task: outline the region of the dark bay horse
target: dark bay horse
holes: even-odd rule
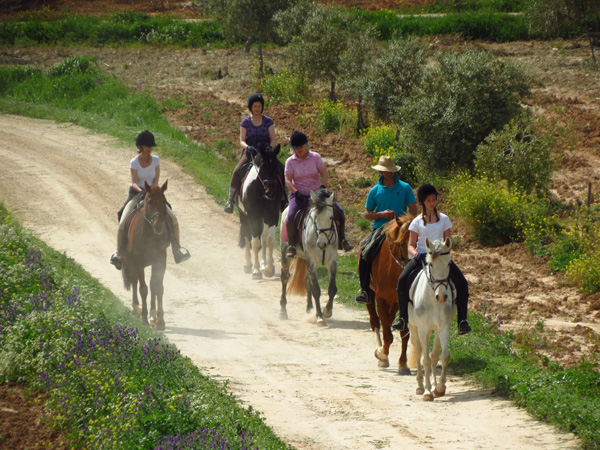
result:
[[[284,186],[284,180],[280,179],[279,172],[279,163],[277,157],[280,151],[280,144],[273,149],[269,147],[259,147],[257,155],[252,158],[252,162],[242,187],[240,215],[240,236],[239,245],[246,250],[245,254],[246,260],[244,268],[246,273],[252,273],[253,279],[261,279],[263,274],[267,277],[272,277],[275,272],[273,254],[275,242],[276,228],[279,221],[279,213]],[[259,252],[261,252],[261,257],[259,262]]]
[[[397,281],[408,261],[408,246],[409,232],[408,227],[413,218],[413,215],[405,214],[389,221],[384,227],[385,239],[379,252],[373,260],[369,296],[370,300],[367,304],[367,308],[370,318],[370,325],[376,336],[378,347],[375,351],[375,356],[378,360],[379,367],[389,367],[389,349],[394,339],[391,326],[398,310],[397,289]],[[410,375],[410,370],[407,365],[407,348],[409,340],[409,334],[408,330],[401,333],[402,345],[401,355],[399,359],[399,374]],[[381,335],[383,331],[383,343]]]
[[[150,290],[151,298],[151,306],[150,315],[155,321],[155,325],[158,330],[165,330],[163,303],[163,280],[166,268],[166,250],[170,244],[166,221],[167,209],[167,203],[164,193],[167,188],[167,181],[161,186],[150,186],[145,184],[146,195],[142,207],[137,210],[128,226],[128,241],[123,256],[122,272],[124,284],[127,291],[132,288],[132,305],[134,314],[141,316],[143,322],[148,324],[148,314],[147,303],[148,287],[145,281],[144,271],[146,266],[151,266]],[[140,313],[137,290],[139,283],[139,293],[142,300],[142,308]]]

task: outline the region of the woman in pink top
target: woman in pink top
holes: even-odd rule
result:
[[[299,131],[294,131],[291,136],[290,143],[294,151],[294,155],[287,159],[285,166],[285,183],[290,192],[288,213],[286,226],[289,246],[286,257],[290,258],[296,255],[297,234],[293,219],[298,211],[306,206],[310,197],[310,192],[321,188],[325,189],[328,182],[328,171],[320,155],[309,150],[308,140],[305,134]],[[339,248],[349,252],[353,247],[345,238],[345,217],[342,208],[335,202],[334,207],[334,216],[338,230],[339,242]]]

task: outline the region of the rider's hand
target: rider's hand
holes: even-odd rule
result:
[[[255,147],[251,146],[247,146],[246,149],[246,151],[250,154],[248,155],[255,156],[257,153],[257,151]]]
[[[426,253],[424,252],[419,252],[415,257],[415,258],[418,262],[423,263],[426,261]]]
[[[307,196],[303,195],[300,191],[296,191],[294,194],[295,198],[297,202],[304,202],[307,200]]]
[[[326,186],[324,185],[320,185],[320,189],[322,189],[326,190]]]

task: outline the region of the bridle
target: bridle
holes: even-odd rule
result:
[[[395,257],[392,249],[390,240],[386,238],[391,256],[394,261],[400,268],[404,269],[410,260],[407,258],[402,257],[402,251],[400,248],[400,254],[401,258],[400,261]]]
[[[425,266],[429,266],[429,270],[426,271],[427,280],[430,286],[435,292],[437,287],[442,286],[447,289],[450,287],[451,289],[449,273],[446,278],[440,279],[434,279],[431,269],[431,263],[425,263]],[[445,255],[449,255],[450,251],[445,252],[436,254],[441,256]],[[428,253],[432,256],[432,251]]]
[[[260,167],[255,162],[255,156],[251,154],[251,158],[252,166],[255,170],[257,175],[257,178],[261,184],[265,193],[265,199],[270,200],[269,196],[267,194],[267,183],[276,183],[273,181],[269,180],[265,180],[261,177],[260,172]],[[279,179],[275,182],[279,185]],[[264,157],[263,160],[264,162]]]
[[[333,239],[337,236],[337,232],[334,221],[334,216],[332,214],[330,227],[326,228],[319,228],[317,222],[315,213],[314,215],[309,212],[307,216],[307,220],[311,219],[314,226],[315,233],[317,241],[321,234],[324,234],[327,239],[327,246],[332,243]],[[322,253],[322,263],[324,266],[325,262],[326,246]],[[324,207],[329,207],[333,209],[334,205],[324,205]],[[315,206],[311,207],[311,211],[319,209]]]
[[[158,210],[153,214],[149,217],[147,216],[149,201],[145,200],[143,216],[144,216],[144,220],[154,228],[155,227],[155,223],[158,218],[160,218],[161,214]]]

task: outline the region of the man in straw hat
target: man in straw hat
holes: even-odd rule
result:
[[[403,214],[407,211],[413,215],[417,215],[417,209],[415,195],[410,185],[400,180],[397,173],[400,169],[389,156],[381,156],[377,165],[371,167],[379,172],[380,176],[378,182],[369,192],[365,206],[365,219],[373,221],[373,230],[365,239],[359,262],[359,275],[361,287],[355,298],[356,303],[367,303],[369,299],[368,293],[370,281],[371,264],[386,236],[381,232],[384,224],[395,217]]]

